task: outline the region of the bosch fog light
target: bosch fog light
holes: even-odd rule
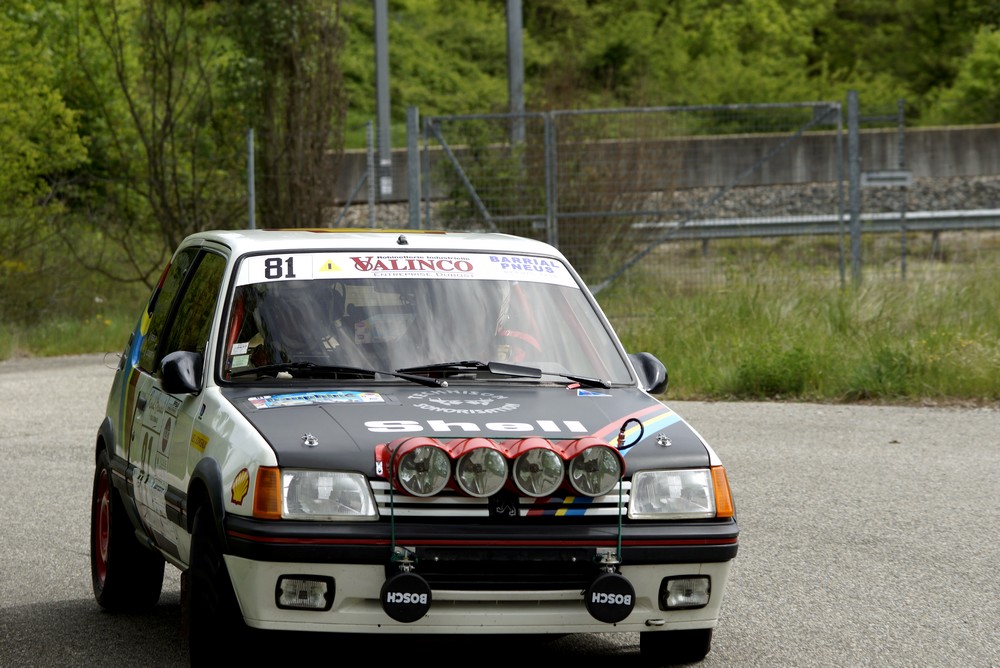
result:
[[[562,484],[565,473],[565,468],[563,460],[550,446],[544,439],[535,439],[539,443],[532,443],[528,438],[518,444],[526,449],[514,459],[512,469],[512,479],[517,489],[528,496],[537,497],[551,496]]]
[[[507,474],[507,462],[502,453],[492,447],[476,447],[458,458],[455,469],[455,476],[458,487],[465,493],[475,497],[488,497],[499,491],[506,484]]]
[[[709,576],[684,576],[678,577],[665,578],[661,583],[659,600],[661,609],[667,610],[678,609],[687,609],[704,607],[709,603],[711,591],[711,585]]]
[[[365,477],[358,473],[286,469],[281,471],[282,487],[282,518],[289,519],[328,520],[377,519],[377,510]]]
[[[395,478],[402,489],[413,496],[424,497],[435,495],[445,488],[450,478],[450,458],[444,450],[437,446],[427,444],[409,448],[405,445],[399,449],[405,451],[395,457]]]
[[[333,578],[307,575],[284,575],[279,578],[275,590],[275,601],[278,608],[326,611],[331,609],[335,594],[335,583]]]
[[[587,446],[578,454],[570,459],[567,476],[570,484],[577,492],[583,495],[594,497],[605,495],[615,488],[623,474],[622,456],[615,450],[606,444]]]

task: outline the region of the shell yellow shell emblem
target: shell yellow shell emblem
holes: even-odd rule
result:
[[[236,505],[241,505],[249,490],[249,475],[248,470],[244,467],[236,476],[233,482],[231,490],[231,502]]]

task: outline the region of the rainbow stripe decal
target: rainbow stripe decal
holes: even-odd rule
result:
[[[597,430],[593,435],[615,447],[621,427],[629,418],[639,420],[642,424],[633,423],[626,429],[624,443],[627,445],[620,450],[625,457],[631,449],[640,442],[635,440],[642,430],[644,440],[654,435],[663,429],[681,420],[675,412],[661,405],[654,405],[628,415]],[[541,508],[528,510],[525,515],[529,517],[548,516],[582,516],[597,510],[594,498],[581,496],[568,496],[562,497],[554,496],[536,500],[539,505],[560,505],[556,508]]]

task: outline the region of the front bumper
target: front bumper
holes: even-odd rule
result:
[[[396,526],[392,535],[380,524],[323,525],[281,522],[264,523],[232,517],[227,518],[227,565],[247,625],[261,629],[361,633],[451,633],[556,634],[690,629],[716,626],[737,545],[738,530],[734,522],[629,525],[622,528],[590,525],[511,527],[427,524]],[[400,622],[387,614],[380,598],[387,580],[402,570],[393,557],[393,543],[413,557],[412,572],[426,579],[433,599],[425,615],[414,621]],[[599,621],[588,611],[585,596],[589,584],[608,569],[599,557],[620,554],[621,560],[613,569],[634,588],[634,606],[626,617],[612,623]],[[280,578],[292,575],[331,579],[335,593],[329,611],[279,608],[275,592]],[[697,609],[661,610],[659,596],[665,577],[707,575],[712,586],[708,604]]]
[[[588,614],[581,589],[530,591],[486,590],[475,591],[434,589],[430,611],[419,620],[408,623],[397,622],[384,612],[380,603],[380,591],[386,579],[384,567],[371,565],[301,563],[264,563],[227,555],[226,561],[246,623],[254,628],[295,631],[363,633],[560,634],[600,632],[632,632],[714,627],[718,620],[732,562],[633,566],[622,566],[619,572],[633,584],[636,593],[635,606],[628,618],[613,624],[601,622]],[[275,603],[275,587],[279,577],[290,573],[331,577],[337,591],[330,611],[280,610]],[[691,610],[664,611],[659,609],[657,597],[661,581],[667,576],[692,574],[709,575],[712,585],[711,598],[707,607]]]

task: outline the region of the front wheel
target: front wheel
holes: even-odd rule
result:
[[[106,450],[102,450],[97,457],[92,496],[90,553],[93,593],[98,604],[111,611],[138,610],[150,608],[159,601],[164,573],[164,558],[140,543],[119,495],[112,485],[110,459]]]
[[[644,664],[651,666],[664,666],[681,664],[696,663],[702,661],[710,651],[713,628],[670,631],[646,632],[640,632],[640,654]]]
[[[230,659],[247,647],[248,628],[244,622],[224,559],[222,542],[216,529],[210,507],[204,504],[196,512],[192,529],[190,566],[186,579],[189,584],[187,605],[188,611],[188,633],[190,660],[192,666],[216,664],[220,644],[229,647],[226,652]]]

